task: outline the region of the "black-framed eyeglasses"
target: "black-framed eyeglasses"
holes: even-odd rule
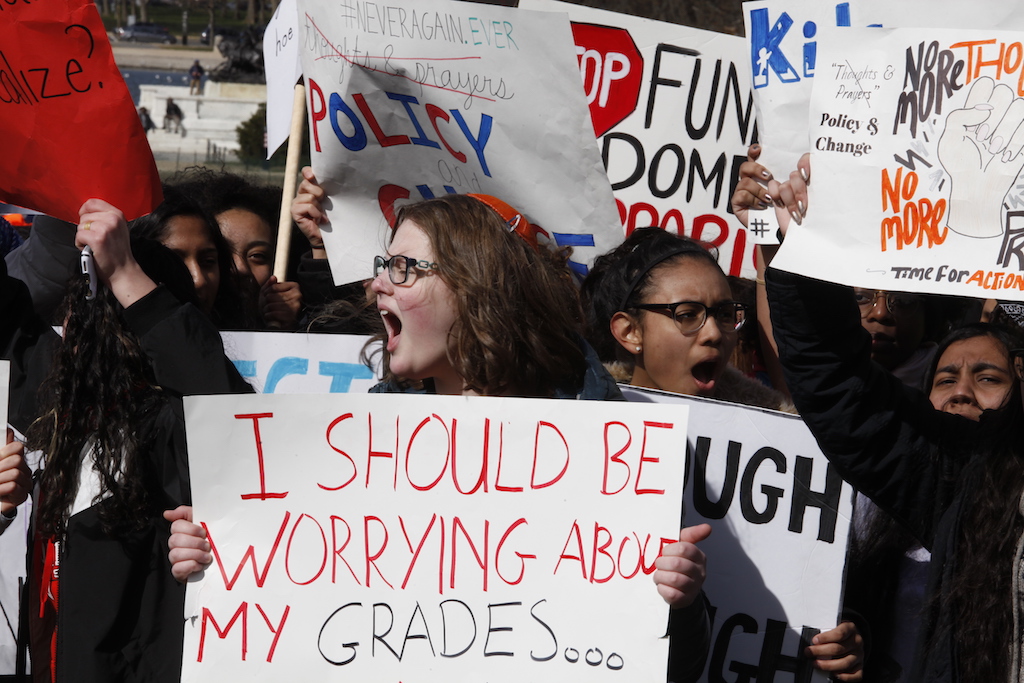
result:
[[[396,285],[401,285],[407,282],[410,271],[414,268],[421,270],[436,270],[438,267],[436,263],[424,260],[418,260],[402,255],[395,255],[386,259],[379,255],[374,257],[374,277],[376,278],[386,266],[391,282]]]
[[[1010,349],[1010,353],[1012,360],[1016,376],[1020,381],[1024,381],[1024,348]]]
[[[745,321],[745,313],[748,307],[744,304],[734,301],[725,301],[709,307],[700,302],[688,301],[666,304],[635,304],[634,308],[666,313],[672,317],[684,335],[696,332],[704,326],[709,314],[714,317],[719,326],[725,331],[738,331],[743,325]]]
[[[871,290],[855,288],[855,299],[861,310],[862,316],[866,316],[875,305],[879,297],[883,297],[889,312],[895,316],[905,312],[913,310],[922,304],[922,296],[905,293],[895,293],[882,290]]]

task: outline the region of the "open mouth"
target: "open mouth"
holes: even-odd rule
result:
[[[691,371],[700,392],[709,392],[714,388],[715,382],[715,377],[718,364],[716,360],[709,360],[694,365]]]
[[[388,352],[391,353],[397,348],[399,338],[401,334],[402,326],[401,320],[397,316],[385,309],[381,309],[380,312],[387,336],[387,343],[386,347]]]

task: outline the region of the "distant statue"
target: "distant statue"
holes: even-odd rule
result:
[[[210,71],[210,79],[217,82],[265,83],[262,42],[263,38],[263,27],[250,27],[237,37],[225,37],[217,47],[226,60]]]

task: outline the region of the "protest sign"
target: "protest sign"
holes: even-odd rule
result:
[[[565,16],[463,2],[402,0],[386,4],[356,0],[329,3],[319,0],[299,1],[300,48],[307,89],[313,170],[330,197],[325,205],[330,223],[321,226],[336,283],[371,277],[373,256],[385,252],[387,223],[401,204],[447,193],[493,194],[517,208],[555,244],[574,247],[574,267],[581,275],[589,262],[621,241],[622,236],[609,183],[601,163],[573,53],[569,25]]]
[[[182,681],[252,680],[465,681],[664,681],[668,643],[664,637],[668,612],[649,576],[662,545],[677,538],[687,414],[685,408],[582,401],[527,399],[372,394],[363,396],[209,396],[184,399],[195,518],[207,528],[214,561],[188,589]]]
[[[296,0],[282,0],[264,31],[263,51],[267,90],[266,124],[267,128],[267,160],[271,157],[289,137],[291,118],[292,89],[301,76],[301,61],[299,57],[298,40],[299,33]]]
[[[854,0],[835,3],[816,0],[757,0],[743,4],[749,56],[763,151],[758,162],[770,169],[777,179],[785,181],[803,154],[811,150],[807,137],[812,121],[808,119],[812,84],[822,65],[833,66],[820,56],[836,27],[938,27],[1024,29],[1024,3],[1019,0],[983,0],[966,4],[957,0],[906,0],[902,2],[887,0]],[[770,226],[769,235],[774,237],[777,224],[773,211],[765,211],[758,217]],[[843,83],[847,95],[856,89],[849,83]],[[856,75],[857,70],[851,66],[848,73]]]
[[[37,210],[76,224],[80,206],[91,197],[102,198],[122,210],[129,220],[150,212],[162,200],[160,181],[148,142],[127,88],[113,60],[112,51],[96,7],[92,0],[62,0],[44,3],[20,0],[2,3],[0,29],[0,123],[4,133],[4,158],[0,168],[0,198],[6,202]]]
[[[360,355],[369,337],[362,335],[277,333],[273,332],[221,332],[225,353],[233,362],[241,375],[260,393],[364,393],[379,381],[379,372],[369,368],[361,362]]]
[[[715,244],[723,270],[732,275],[754,276],[753,244],[768,239],[759,222],[749,233],[731,212],[730,202],[748,146],[759,137],[753,107],[745,42],[742,38],[551,0],[521,0],[520,7],[568,12],[573,24],[573,34],[584,86],[602,153],[626,235],[637,227],[660,226],[672,232]]]
[[[799,417],[713,400],[624,386],[623,393],[629,401],[677,404],[690,409],[684,496],[684,522],[686,526],[707,522],[714,528],[711,536],[699,545],[708,557],[709,572],[703,589],[713,607],[712,646],[702,681],[732,680],[738,674],[746,680],[779,680],[780,673],[798,681],[829,679],[804,657],[803,648],[816,633],[835,627],[839,615],[853,492],[821,453],[812,435]]]
[[[845,29],[832,34],[821,55],[830,68],[819,70],[812,95],[810,139],[814,177],[809,198],[811,208],[803,226],[793,229],[775,262],[776,267],[835,282],[886,290],[927,292],[987,298],[1024,299],[1024,190],[1018,180],[1024,161],[1022,64],[1024,53],[1018,34],[986,30],[948,29]]]
[[[21,589],[24,583],[26,572],[26,534],[31,513],[31,499],[20,506],[17,518],[0,537],[0,676],[16,674],[17,637],[20,610],[19,605]],[[10,371],[10,361],[0,360],[0,418],[6,435],[9,401]]]

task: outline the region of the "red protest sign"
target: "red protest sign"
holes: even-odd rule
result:
[[[148,213],[162,200],[159,178],[149,145],[128,91],[115,64],[112,51],[96,8],[92,0],[7,0],[0,5],[0,127],[4,132],[4,157],[0,167],[0,198],[7,202],[38,210],[70,222],[78,222],[78,209],[87,198],[98,197],[120,208],[129,219]]]
[[[598,25],[572,22],[572,31],[596,136],[602,135],[627,117],[635,110],[639,97],[643,68],[643,58],[628,31],[624,29]]]

